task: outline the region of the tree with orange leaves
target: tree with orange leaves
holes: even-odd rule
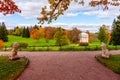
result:
[[[30,37],[34,39],[39,41],[39,39],[44,38],[44,28],[37,28],[39,29],[35,28],[31,30],[33,31],[30,32]]]
[[[91,43],[93,39],[93,38],[90,32],[87,30],[86,32],[89,36],[89,42]]]
[[[4,46],[4,41],[2,40],[0,40],[0,48]]]
[[[50,27],[45,27],[45,36],[47,44],[50,38],[51,39],[52,39],[54,35],[55,31],[54,28]]]

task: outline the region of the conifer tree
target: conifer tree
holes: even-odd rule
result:
[[[120,45],[120,14],[117,18],[117,20],[114,20],[112,27],[111,42],[110,40],[110,42],[114,45]]]
[[[2,22],[2,24],[0,26],[0,39],[1,39],[5,42],[9,41],[8,40],[8,35],[6,27],[4,22]]]

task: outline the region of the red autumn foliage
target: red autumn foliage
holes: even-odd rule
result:
[[[0,12],[3,12],[4,15],[9,14],[14,14],[16,12],[21,12],[21,11],[15,3],[14,1],[10,0],[0,0]]]

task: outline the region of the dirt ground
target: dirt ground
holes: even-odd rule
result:
[[[101,51],[70,51],[66,52],[62,51],[59,52],[58,50],[57,52],[51,51],[43,52],[19,52],[20,57],[21,56],[25,56],[29,58],[30,62],[29,66],[27,67],[23,73],[19,76],[17,80],[120,80],[120,75],[117,74],[108,69],[102,65],[98,62],[96,60],[94,57],[95,57],[95,55],[101,54]],[[115,51],[115,50],[111,51],[108,51],[112,54],[120,54],[120,50]],[[9,54],[11,52],[0,52],[0,54],[5,55]]]

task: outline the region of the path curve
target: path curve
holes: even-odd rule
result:
[[[56,52],[51,51],[47,52],[46,51],[44,52],[19,52],[19,55],[23,55],[28,57],[30,61],[30,63],[27,69],[25,69],[25,70],[17,80],[120,80],[120,75],[117,74],[108,69],[99,63],[99,61],[98,63],[94,57],[102,52],[98,51],[73,51],[63,52],[65,51],[58,52],[60,51]],[[109,52],[115,54],[120,54],[120,50],[115,51],[115,50]],[[0,54],[8,54],[11,52],[0,52]]]

